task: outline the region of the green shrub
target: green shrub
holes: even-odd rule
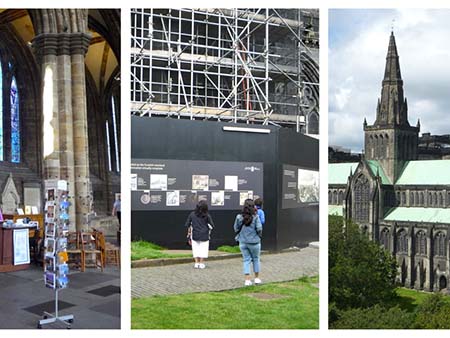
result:
[[[414,328],[423,329],[450,329],[450,303],[447,296],[446,300],[443,295],[438,293],[435,293],[428,296],[418,307],[416,313],[416,318]]]
[[[414,314],[401,309],[398,306],[386,309],[378,304],[372,307],[363,309],[360,308],[340,311],[333,310],[338,319],[330,323],[330,328],[333,329],[406,329],[411,328],[414,321]]]
[[[240,253],[240,249],[239,246],[231,246],[225,245],[217,248],[217,251],[220,251],[230,253]]]

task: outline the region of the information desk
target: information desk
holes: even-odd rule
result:
[[[0,226],[0,272],[9,272],[27,269],[30,265],[29,256],[29,240],[28,231],[35,228],[32,228],[24,226],[10,227],[12,228]],[[15,230],[24,230],[16,232],[16,237],[14,235]],[[14,239],[16,239],[16,246],[14,243]]]

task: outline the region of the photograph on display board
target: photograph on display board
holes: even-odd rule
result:
[[[319,172],[310,170],[302,169],[298,169],[298,195],[300,202],[305,203],[319,203]]]
[[[124,103],[121,99],[121,8],[39,8],[40,2],[33,8],[24,8],[16,3],[14,8],[0,8],[0,168],[1,206],[6,220],[0,219],[0,331],[15,329],[26,330],[69,327],[75,329],[119,329],[121,325],[121,267],[119,263],[121,248],[121,219],[120,198],[114,198],[120,192],[122,168],[126,171],[121,156],[121,108]],[[70,274],[74,276],[75,287],[56,296],[57,281],[54,274],[55,265],[49,256],[65,248],[66,243],[57,238],[71,235]],[[93,264],[94,256],[82,250],[81,230],[95,233],[98,265]],[[59,321],[54,325],[50,322],[56,316],[63,317],[70,311],[74,314],[73,322]],[[106,279],[109,289],[107,298],[89,292],[105,287]],[[67,212],[60,203],[64,194],[71,206]],[[60,300],[59,314],[55,314],[55,297]],[[54,271],[44,277],[44,265]],[[45,280],[52,289],[46,291]],[[59,285],[71,285],[63,280]]]
[[[167,175],[161,174],[151,174],[150,177],[150,189],[153,190],[160,190],[164,191],[167,190]]]
[[[238,191],[238,176],[225,176],[224,178],[225,184],[224,188],[225,190]]]
[[[192,189],[195,190],[208,190],[209,188],[209,176],[207,175],[192,175]]]
[[[223,191],[214,191],[216,192],[211,192],[211,205],[214,206],[223,206],[225,201],[225,192]]]
[[[180,204],[180,191],[171,191],[166,193],[166,205],[169,206],[179,206]]]
[[[305,174],[302,187],[297,183],[298,168],[319,169],[320,74],[319,9],[294,8],[130,8],[129,48],[130,72],[131,142],[130,172],[133,176],[130,192],[131,222],[131,329],[319,329],[319,206],[310,188],[316,187]],[[282,168],[285,164],[293,167],[292,185],[283,184],[292,178],[283,177]],[[160,183],[152,184],[152,175],[166,175],[163,190]],[[196,306],[187,318],[182,305],[187,302]],[[272,295],[261,304],[264,294]],[[257,314],[246,321],[249,313]],[[299,189],[305,202],[299,200]],[[255,297],[255,285],[260,292]],[[216,297],[220,290],[220,301]]]

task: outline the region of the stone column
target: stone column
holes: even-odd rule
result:
[[[424,290],[428,291],[432,291],[433,289],[433,271],[432,260],[433,262],[432,256],[433,252],[432,243],[433,245],[432,239],[434,230],[431,228],[427,235],[427,252],[426,250],[427,257],[425,266],[426,272],[424,287]]]
[[[90,178],[88,144],[87,115],[86,83],[85,80],[85,54],[89,46],[90,36],[85,34],[77,34],[72,37],[71,44],[72,91],[73,123],[73,140],[74,162],[74,171],[75,177],[74,181],[76,194],[76,216],[77,228],[87,226],[87,218],[91,211],[92,203],[93,199]]]
[[[69,188],[69,196],[72,206],[69,210],[71,230],[81,230],[86,223],[86,207],[90,206],[90,196],[89,165],[87,160],[88,154],[87,141],[86,97],[85,86],[84,57],[89,45],[90,36],[83,33],[45,33],[36,36],[33,42],[34,52],[41,67],[43,79],[49,66],[53,73],[53,115],[50,120],[50,125],[45,124],[46,116],[44,116],[44,126],[43,135],[45,140],[46,133],[53,133],[53,152],[44,155],[44,179],[67,180]],[[49,125],[54,129],[49,131]]]

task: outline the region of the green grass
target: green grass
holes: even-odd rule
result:
[[[217,248],[217,251],[220,251],[230,253],[240,253],[240,249],[239,246],[231,246],[225,245]]]
[[[170,254],[162,252],[165,248],[155,244],[145,241],[133,241],[131,244],[131,259],[132,261],[144,259],[170,258],[187,257],[191,257],[191,254]]]
[[[409,312],[414,312],[418,305],[421,304],[430,293],[411,289],[403,288],[397,288],[396,291],[398,298],[393,300],[389,306],[393,306],[398,305],[400,308]],[[450,297],[445,297],[446,301],[450,302]]]
[[[304,278],[292,282],[274,283],[237,289],[228,291],[199,293],[167,296],[157,296],[132,300],[132,329],[139,329],[319,329],[319,300],[318,277]],[[271,298],[267,299],[254,298],[257,294]]]

